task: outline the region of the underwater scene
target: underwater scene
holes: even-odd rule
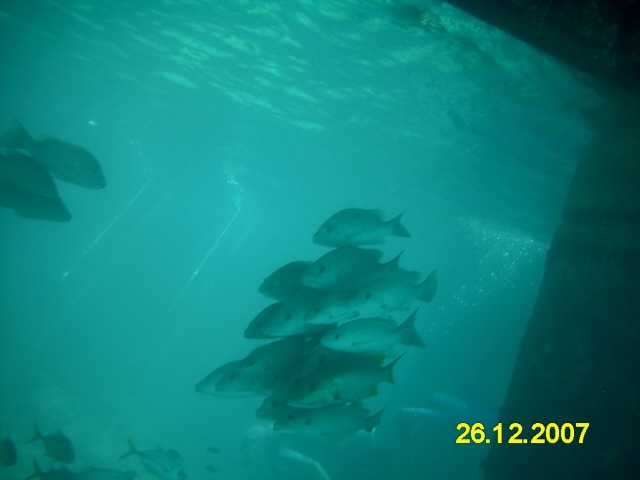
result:
[[[544,272],[545,262],[581,150],[593,136],[581,112],[602,100],[582,73],[444,1],[428,0],[415,5],[388,0],[268,1],[119,1],[11,0],[0,3],[0,478],[8,480],[253,479],[481,479],[490,442],[461,442],[462,424],[496,425]]]

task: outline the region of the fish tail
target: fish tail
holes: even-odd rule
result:
[[[118,458],[121,460],[131,455],[137,454],[138,452],[134,445],[131,437],[129,437],[128,440],[129,446],[129,450]]]
[[[419,300],[427,303],[431,301],[435,294],[437,290],[437,271],[433,270],[431,273],[418,287],[420,290]]]
[[[34,472],[30,475],[24,478],[23,480],[29,480],[35,478],[41,478],[43,474],[43,473],[36,460],[34,458],[33,462]]]
[[[403,353],[387,365],[383,367],[382,367],[384,374],[383,382],[384,381],[393,384],[394,382],[393,372],[393,368],[395,365],[400,359],[405,354]]]
[[[34,437],[27,442],[28,443],[30,443],[42,438],[42,436],[37,425],[37,424],[34,423]]]
[[[366,418],[364,430],[368,432],[370,432],[380,423],[382,415],[386,407],[384,407],[377,412],[369,417]]]
[[[416,316],[418,309],[415,309],[411,315],[400,325],[397,328],[400,333],[400,343],[407,345],[411,345],[421,347],[425,347],[426,345],[420,336],[418,332],[415,327]]]
[[[391,234],[396,236],[403,237],[411,237],[410,233],[407,230],[401,223],[401,218],[404,213],[404,211],[397,216],[389,221],[391,225]]]

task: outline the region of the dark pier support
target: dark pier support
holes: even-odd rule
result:
[[[500,417],[505,433],[502,445],[493,445],[483,466],[486,480],[538,479],[640,479],[640,95],[610,95],[603,105],[589,115],[594,137],[582,153],[563,212],[563,223],[558,227],[548,254],[544,276],[533,313],[523,340]],[[510,444],[508,427],[513,422],[521,423],[524,429],[521,437],[531,441],[533,424],[589,422],[590,426],[581,445],[576,438],[570,443]]]
[[[605,99],[600,107],[584,114],[594,135],[582,152],[564,208],[562,223],[557,229],[547,257],[546,268],[534,310],[522,342],[500,417],[504,425],[503,443],[497,445],[495,435],[487,431],[493,443],[483,466],[485,480],[592,479],[640,479],[640,0],[447,0],[453,4],[601,80],[599,91]],[[551,443],[531,444],[533,423],[575,425],[580,422],[590,423],[582,444],[578,442],[578,427],[572,441]],[[519,439],[528,439],[528,444],[509,443],[513,421],[524,427]]]

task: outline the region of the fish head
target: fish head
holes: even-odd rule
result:
[[[219,390],[217,386],[218,381],[222,379],[225,376],[237,371],[240,367],[242,361],[231,361],[215,369],[211,372],[202,380],[196,384],[195,388],[198,392],[211,395],[219,394]]]
[[[277,418],[273,425],[274,430],[289,432],[298,432],[306,425],[307,427],[312,424],[313,420],[304,409],[297,409],[293,408]]]
[[[348,235],[339,225],[330,220],[321,225],[312,238],[313,242],[321,245],[338,247],[348,244]]]
[[[287,404],[288,392],[275,392],[267,397],[256,411],[256,417],[263,419],[276,419],[286,414],[289,410],[293,409]]]
[[[292,392],[287,401],[290,406],[302,408],[315,408],[330,405],[334,403],[338,400],[338,390],[337,385],[330,381],[318,381],[312,378],[300,380],[300,386]]]
[[[340,331],[339,327],[334,327],[329,329],[321,339],[319,343],[325,347],[336,350],[344,350],[344,346],[348,343],[348,338],[345,338],[341,331]]]
[[[362,315],[363,313],[370,314],[377,314],[385,310],[385,299],[384,290],[379,288],[374,284],[373,284],[356,291],[352,294],[349,300],[349,306],[360,313]]]
[[[309,266],[301,276],[301,283],[306,286],[318,289],[322,289],[330,287],[337,283],[339,279],[339,273],[335,267],[329,263],[324,262],[321,260],[315,262]]]

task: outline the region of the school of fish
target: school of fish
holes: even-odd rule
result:
[[[195,386],[198,392],[210,395],[233,396],[265,396],[264,401],[255,413],[258,418],[271,421],[275,430],[330,440],[341,439],[362,430],[370,432],[380,423],[384,408],[374,413],[363,406],[364,400],[377,394],[378,387],[382,382],[393,383],[393,368],[403,355],[402,348],[408,346],[425,347],[415,325],[419,308],[409,309],[414,302],[430,303],[437,290],[436,270],[423,279],[420,273],[400,268],[400,254],[383,263],[383,251],[370,246],[384,244],[386,236],[411,237],[401,222],[402,214],[385,221],[382,211],[350,208],[336,213],[323,223],[312,237],[315,244],[334,248],[314,261],[294,261],[279,268],[267,277],[259,287],[259,292],[274,301],[256,315],[244,332],[245,338],[270,340],[241,359],[231,361],[215,369]],[[395,312],[407,310],[399,323],[392,317]]]
[[[63,222],[71,220],[71,214],[58,193],[54,179],[75,184],[86,188],[101,189],[106,186],[106,181],[101,167],[94,155],[82,147],[49,136],[31,137],[23,125],[17,120],[13,120],[7,130],[0,138],[0,205],[10,209],[22,217]]]

